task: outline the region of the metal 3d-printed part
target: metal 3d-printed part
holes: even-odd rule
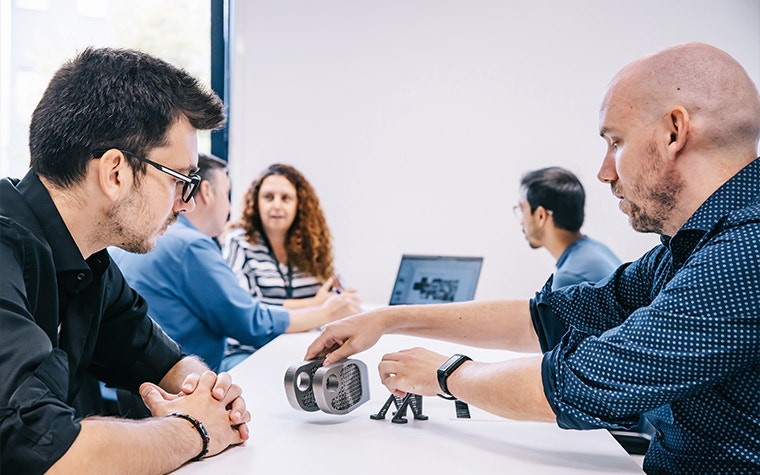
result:
[[[353,359],[344,360],[322,367],[322,358],[303,362],[293,365],[286,371],[284,384],[288,400],[293,408],[312,412],[320,409],[324,412],[339,415],[348,413],[369,400],[370,395],[366,365],[361,361]]]
[[[319,410],[314,395],[312,384],[314,374],[321,366],[323,359],[314,359],[316,360],[304,361],[288,368],[286,372],[284,381],[285,389],[288,400],[292,407],[306,411],[313,412]]]

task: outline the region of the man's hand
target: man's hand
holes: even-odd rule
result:
[[[328,324],[320,336],[308,347],[305,359],[309,360],[324,356],[324,365],[330,364],[367,349],[376,344],[383,332],[378,319],[369,314],[360,314]]]
[[[246,441],[249,437],[249,431],[247,426],[243,417],[246,411],[246,407],[245,402],[242,397],[238,397],[233,400],[231,405],[228,409],[230,410],[230,424],[240,430],[241,437]],[[232,383],[232,379],[229,373],[223,372],[218,374],[211,393],[214,398],[220,401],[224,400],[231,391],[239,396],[242,395],[242,389],[238,386]],[[196,373],[190,373],[181,384],[181,394],[186,395],[193,393],[196,389],[201,376]],[[176,395],[171,395],[162,390],[162,395],[166,398],[179,397]]]
[[[437,370],[449,357],[421,348],[414,348],[384,355],[378,367],[382,383],[396,396],[403,397],[408,393],[418,394],[425,396],[434,396],[441,392],[437,378]]]
[[[229,446],[241,443],[250,438],[247,424],[252,418],[245,406],[240,387],[232,383],[229,374],[223,372],[218,376],[210,370],[200,375],[189,375],[182,384],[183,391],[177,395],[169,394],[158,386],[151,383],[144,383],[140,388],[140,393],[146,405],[154,416],[162,416],[175,412],[189,414],[202,422],[210,435],[209,455],[215,455]],[[193,387],[189,393],[184,390]]]

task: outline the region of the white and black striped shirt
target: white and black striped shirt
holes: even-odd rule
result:
[[[223,256],[232,269],[241,285],[249,291],[253,297],[259,299],[264,303],[274,305],[282,305],[284,300],[290,298],[295,299],[313,297],[323,284],[314,276],[309,273],[303,272],[294,267],[291,272],[287,265],[280,264],[274,259],[266,245],[249,243],[242,228],[234,228],[225,237],[223,245]],[[286,278],[292,274],[290,285],[292,289],[291,297],[287,297],[287,287]]]

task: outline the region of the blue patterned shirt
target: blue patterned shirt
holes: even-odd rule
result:
[[[582,429],[630,427],[645,412],[656,430],[643,464],[647,474],[710,473],[760,473],[760,159],[755,160],[717,190],[671,239],[663,236],[660,244],[636,261],[620,267],[613,275],[596,284],[581,284],[551,292],[551,280],[530,304],[536,332],[544,345],[543,320],[560,317],[571,329],[557,346],[543,357],[542,374],[545,394],[562,428]]]

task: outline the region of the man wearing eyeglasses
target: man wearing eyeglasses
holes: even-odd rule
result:
[[[582,184],[575,174],[561,167],[548,167],[526,173],[521,179],[519,203],[512,208],[521,225],[524,236],[532,249],[545,248],[556,260],[556,269],[551,278],[551,290],[587,282],[595,283],[612,274],[621,264],[620,259],[604,244],[583,234],[581,230],[584,220],[585,192]],[[616,439],[629,453],[642,455],[646,452],[653,430],[644,415],[637,424],[629,430],[610,431]],[[547,352],[559,344],[562,337],[569,329],[558,317],[544,320],[542,351]]]
[[[518,205],[513,206],[513,211],[520,224],[526,240],[532,249],[545,248],[556,261],[556,270],[552,277],[552,290],[585,282],[596,282],[606,277],[616,270],[621,263],[620,259],[604,244],[585,235],[581,231],[584,219],[585,192],[581,183],[573,173],[561,167],[548,167],[526,173],[521,179]],[[551,347],[557,343],[567,329],[558,322],[558,327],[554,330]]]
[[[133,252],[148,252],[179,214],[194,209],[193,195],[200,181],[197,175],[197,130],[217,128],[225,122],[222,101],[183,71],[139,51],[107,49],[87,49],[57,71],[34,112],[30,128],[30,172],[22,179],[0,179],[0,261],[3,265],[0,292],[0,430],[0,473],[114,473],[129,469],[131,473],[164,473],[248,439],[249,414],[239,388],[226,373],[214,374],[196,357],[188,357],[147,315],[147,303],[129,287],[105,248],[114,245]],[[153,417],[140,421],[85,417],[71,407],[88,374],[115,386],[139,392]]]

